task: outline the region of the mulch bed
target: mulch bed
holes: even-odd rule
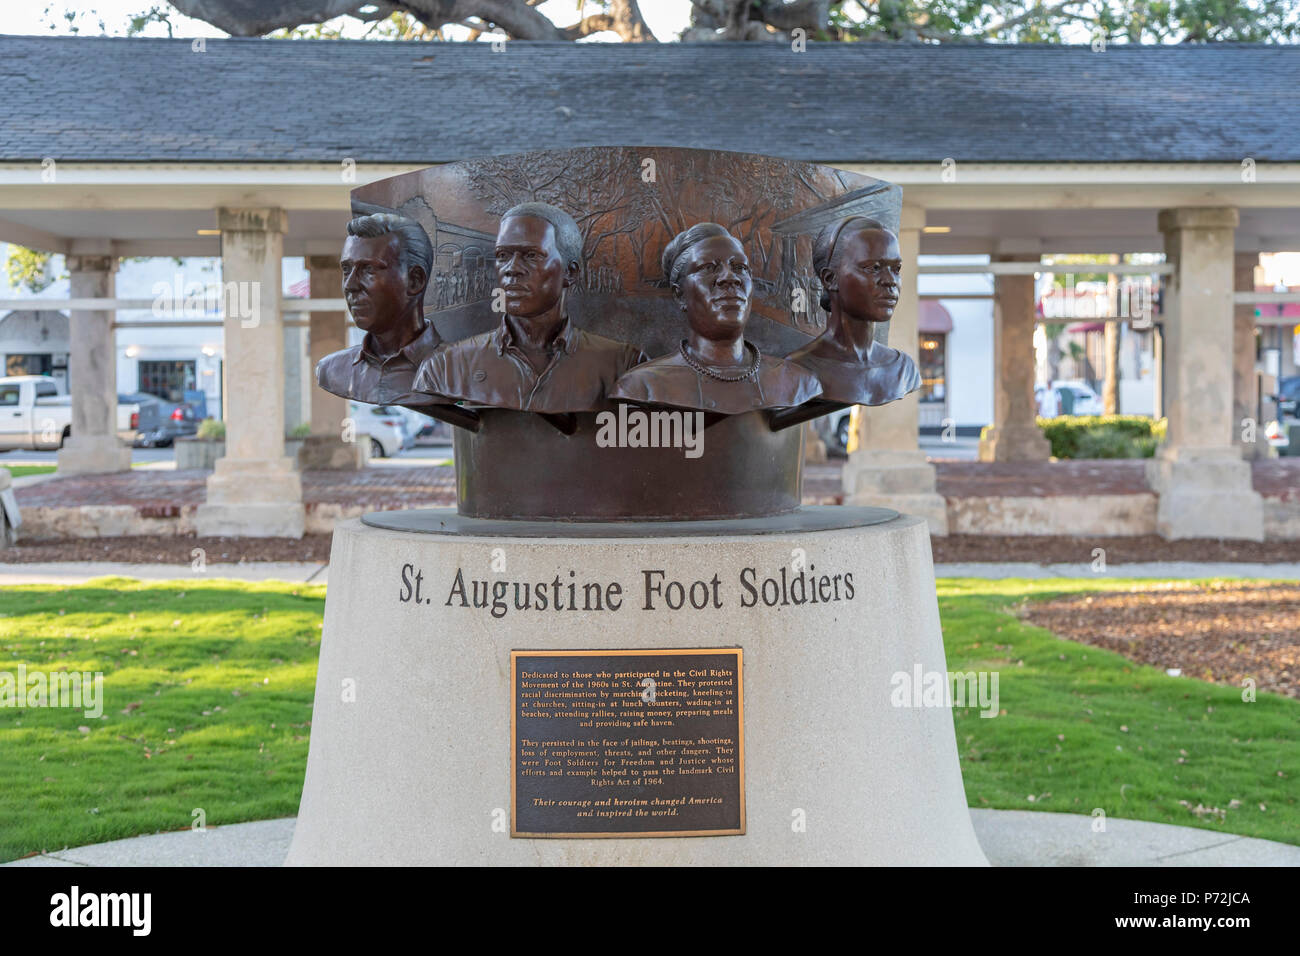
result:
[[[945,538],[931,538],[935,563],[998,562],[1061,563],[1090,564],[1094,561],[1093,549],[1102,548],[1107,566],[1126,563],[1164,561],[1224,562],[1254,562],[1271,563],[1300,561],[1300,541],[1272,541],[1258,542],[1210,539],[1193,539],[1169,541],[1156,536],[1108,537],[952,535]]]
[[[1091,564],[1095,548],[1104,548],[1107,566],[1133,562],[1168,561],[1259,562],[1300,562],[1300,541],[1253,542],[1209,540],[1166,541],[1156,536],[1141,537],[991,536],[961,535],[931,539],[935,563],[1008,562]],[[18,542],[16,546],[0,550],[0,564],[69,561],[190,564],[192,548],[203,547],[208,563],[233,563],[253,561],[328,561],[331,535],[318,533],[299,540],[282,538],[197,538],[193,536],[126,537]]]
[[[152,564],[157,563],[191,565],[193,548],[203,548],[206,563],[279,562],[328,562],[331,536],[327,534],[309,534],[300,539],[173,536],[144,536],[19,542],[16,546],[0,549],[0,563],[87,562],[118,562]]]
[[[1246,677],[1254,680],[1256,689],[1300,698],[1300,585],[1284,584],[1212,582],[1204,586],[1181,583],[1163,583],[1140,586],[1127,591],[1078,594],[1045,602],[1028,602],[1019,613],[1027,622],[1046,628],[1059,637],[1116,651],[1135,661],[1165,669],[1180,668],[1182,675],[1241,688]]]

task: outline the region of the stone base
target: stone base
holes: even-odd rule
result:
[[[213,473],[207,480],[207,501],[197,509],[195,520],[197,533],[201,536],[302,537],[305,519],[300,478],[289,457],[268,460],[218,459]]]
[[[80,436],[74,435],[69,436],[57,454],[57,473],[63,475],[97,474],[130,470],[132,449],[115,436]]]
[[[845,499],[847,504],[859,506],[882,507],[925,519],[930,535],[945,537],[950,533],[947,500],[937,493],[895,494],[876,494],[864,492]]]
[[[1199,449],[1164,449],[1147,464],[1147,481],[1158,494],[1157,515],[1157,532],[1166,539],[1199,538],[1238,539],[1260,541],[1264,540],[1263,497],[1253,489],[1250,463],[1242,459],[1233,447]]]
[[[639,538],[576,537],[514,538],[495,535],[402,532],[345,521],[335,529],[306,780],[288,864],[725,865],[985,865],[965,800],[951,709],[896,705],[899,683],[918,671],[947,673],[925,522],[907,516],[866,527],[706,536],[661,535],[647,522]],[[728,647],[743,648],[745,834],[735,836],[514,839],[500,826],[512,813],[510,650]],[[573,570],[576,582],[621,583],[623,600],[619,610],[516,610],[512,599],[502,616],[448,598],[458,570],[472,581],[548,582]],[[790,572],[792,561],[806,561],[809,573],[852,576],[853,596],[830,602],[745,607],[744,569],[755,568],[757,584]],[[668,580],[689,583],[718,576],[721,608],[669,610],[657,597],[646,610],[645,569],[668,569]],[[398,599],[417,572],[421,575],[421,601]]]
[[[999,426],[995,425],[987,428],[981,437],[979,445],[979,460],[984,462],[1005,461],[1047,461],[1051,456],[1051,445],[1038,426]]]
[[[333,434],[327,435],[311,435],[305,438],[297,454],[298,471],[315,470],[358,470],[365,467],[369,460],[369,442],[345,442]]]
[[[874,451],[854,452],[843,471],[843,484],[846,504],[889,508],[904,513],[926,518],[931,534],[945,536],[950,532],[946,500],[936,492],[936,468],[927,461],[924,451],[912,451]]]

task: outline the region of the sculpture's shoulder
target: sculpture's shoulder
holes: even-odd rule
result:
[[[675,393],[683,383],[696,384],[697,374],[685,364],[678,352],[664,356],[640,363],[619,378],[610,394],[611,398],[640,402],[663,402],[668,394]]]
[[[627,371],[648,361],[648,356],[639,347],[585,330],[575,328],[574,333],[578,338],[578,351],[607,356],[615,363],[615,376],[621,376]]]
[[[818,376],[802,365],[792,360],[762,354],[760,361],[759,376],[767,400],[777,407],[788,407],[802,404],[822,394],[822,387]]]
[[[320,359],[315,368],[316,381],[321,388],[334,394],[344,395],[348,397],[352,369],[361,351],[361,346],[357,345],[334,352]]]
[[[487,332],[452,342],[443,342],[422,361],[417,376],[417,388],[435,382],[445,385],[470,373],[487,352],[494,348],[492,341],[493,332]]]
[[[920,388],[922,382],[918,366],[911,356],[898,350],[882,344],[873,344],[869,357],[869,366],[867,372],[867,388],[872,404],[882,404],[896,400]]]

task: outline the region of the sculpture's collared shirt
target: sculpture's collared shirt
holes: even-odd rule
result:
[[[426,322],[419,336],[395,353],[382,358],[375,350],[373,337],[368,332],[360,345],[333,353],[320,361],[315,369],[319,387],[334,394],[370,404],[392,404],[411,393],[416,373],[421,363],[433,354],[442,341],[432,323]]]
[[[415,390],[480,406],[553,414],[598,410],[608,407],[607,395],[619,377],[647,358],[638,348],[579,329],[567,319],[552,341],[549,361],[540,373],[532,366],[518,344],[508,321],[504,318],[496,330],[465,339],[436,351],[420,370],[415,383]]]

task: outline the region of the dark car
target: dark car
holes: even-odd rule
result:
[[[178,438],[195,435],[202,417],[195,405],[189,402],[173,403],[157,400],[140,405],[138,430],[135,442],[136,447],[168,447]]]
[[[1277,393],[1278,397],[1279,415],[1294,417],[1300,416],[1300,376],[1279,379]]]

